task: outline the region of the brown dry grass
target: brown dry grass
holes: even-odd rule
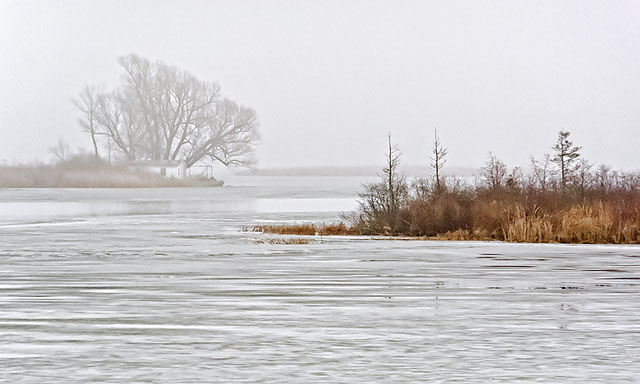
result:
[[[623,220],[611,204],[600,204],[575,206],[563,211],[551,214],[535,215],[526,215],[522,209],[510,222],[505,224],[504,237],[505,241],[520,242],[547,242],[570,243],[599,244],[605,243],[628,244],[640,244],[640,222],[633,219]]]
[[[260,225],[244,229],[245,231],[269,233],[287,235],[325,236],[342,235],[357,235],[356,231],[352,227],[347,227],[344,223],[330,224],[322,224],[307,223],[303,224],[275,225]]]
[[[589,204],[585,203],[564,208],[554,212],[543,211],[539,209],[527,209],[522,205],[517,204],[509,206],[495,202],[490,203],[476,208],[476,212],[482,213],[484,217],[475,217],[475,226],[471,228],[461,228],[429,236],[412,236],[416,239],[466,241],[485,241],[498,240],[512,242],[545,243],[616,244],[640,244],[640,221],[629,207],[600,202]],[[244,229],[248,231],[288,235],[324,236],[331,235],[362,235],[355,226],[348,226],[343,223],[335,224],[322,224],[307,223],[303,224],[279,225],[261,225]],[[398,238],[407,239],[407,233]]]
[[[283,238],[271,238],[273,239],[263,240],[257,240],[256,243],[260,244],[264,244],[289,245],[300,245],[309,244],[312,242],[308,239],[304,238],[291,238],[287,239]]]
[[[459,229],[455,231],[450,231],[443,234],[427,238],[433,240],[456,241],[490,241],[495,240],[485,231],[480,231],[478,230],[473,232],[465,229]]]
[[[541,213],[537,210],[527,213],[523,207],[519,206],[512,210],[506,209],[492,213],[492,218],[501,221],[501,229],[497,232],[492,232],[486,228],[477,228],[472,231],[467,229],[460,229],[435,236],[430,238],[440,240],[500,240],[510,242],[545,243],[602,244],[640,244],[640,221],[632,217],[625,218],[610,204],[599,203],[590,205],[586,204],[579,205],[551,213]]]
[[[183,179],[166,178],[140,170],[130,169],[125,166],[110,165],[99,159],[77,156],[54,165],[44,165],[0,166],[0,188],[139,188],[180,187],[215,186],[220,184],[211,180],[204,181],[191,178]]]

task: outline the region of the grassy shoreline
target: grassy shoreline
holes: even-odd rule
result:
[[[358,200],[359,208],[354,212],[342,215],[342,220],[347,223],[344,233],[379,236],[395,236],[450,240],[472,240],[477,241],[496,240],[510,242],[588,244],[640,244],[640,172],[620,172],[603,165],[597,167],[581,157],[580,148],[569,141],[570,132],[559,131],[553,156],[546,153],[542,161],[531,158],[531,172],[525,172],[518,166],[509,171],[506,165],[491,153],[473,184],[463,179],[446,177],[442,172],[448,150],[442,146],[436,132],[433,143],[430,167],[434,172],[433,177],[412,179],[410,184],[399,168],[401,154],[399,146],[393,145],[389,134],[386,154],[386,163],[378,182],[364,184]],[[292,229],[281,230],[270,228],[279,232],[296,232]]]
[[[506,226],[504,236],[497,236],[486,231],[479,230],[473,231],[466,229],[460,229],[431,236],[414,236],[403,234],[373,233],[360,232],[356,226],[349,226],[343,223],[331,224],[319,223],[286,224],[278,225],[260,225],[242,228],[246,232],[257,232],[271,234],[297,236],[349,236],[382,237],[386,240],[458,241],[496,241],[516,243],[573,244],[640,244],[640,237],[638,233],[639,227],[627,228],[628,234],[611,232],[611,228],[603,228],[600,224],[603,216],[595,215],[588,209],[583,208],[582,212],[588,214],[578,215],[574,209],[564,220],[565,225],[554,232],[554,227],[547,222],[521,216]]]
[[[0,189],[19,188],[128,188],[215,187],[222,186],[223,183],[215,179],[186,178],[182,179],[168,178],[138,169],[132,169],[124,165],[110,165],[99,159],[84,157],[80,158],[76,157],[50,165],[44,164],[30,165],[0,166]]]

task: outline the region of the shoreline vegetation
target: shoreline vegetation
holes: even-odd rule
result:
[[[351,235],[360,235],[354,228],[348,226],[341,222],[342,223],[329,224],[323,223],[319,224],[311,223],[294,224],[272,225],[259,225],[251,227],[244,227],[243,232],[258,232],[274,234],[306,236],[333,236],[342,235],[346,236]]]
[[[461,179],[443,176],[443,167],[446,161],[447,149],[442,146],[436,133],[432,148],[431,167],[435,172],[432,178],[414,178],[410,184],[398,170],[400,155],[399,148],[391,143],[389,134],[385,168],[378,183],[365,184],[359,196],[359,210],[341,215],[344,222],[337,224],[264,225],[253,227],[252,231],[286,235],[356,235],[441,240],[505,241],[510,242],[592,244],[640,244],[640,172],[625,173],[613,170],[603,165],[597,167],[580,157],[581,147],[576,146],[569,140],[570,132],[560,131],[552,155],[546,154],[541,161],[531,157],[531,169],[526,173],[518,167],[510,169],[491,152],[481,172],[481,178],[472,185]]]
[[[259,139],[257,115],[253,109],[223,95],[217,83],[201,80],[189,72],[161,61],[152,61],[134,54],[117,57],[122,73],[120,84],[110,87],[85,85],[73,101],[78,113],[78,123],[81,129],[91,140],[92,156],[81,153],[71,156],[69,145],[59,138],[57,144],[49,148],[49,152],[59,161],[55,164],[0,166],[0,188],[148,188],[171,187],[214,187],[224,184],[214,178],[190,177],[182,178],[185,170],[199,164],[214,162],[227,166],[245,167],[255,163],[255,147]],[[120,163],[112,165],[101,158],[115,159],[132,165],[136,162],[181,162],[181,173],[173,174],[178,178],[164,177],[147,170],[131,167]],[[155,166],[164,175],[169,167]]]
[[[213,178],[199,178],[191,177],[182,179],[165,177],[140,169],[132,169],[126,165],[110,164],[100,158],[89,155],[75,155],[52,164],[0,166],[0,188],[154,188],[177,187],[220,187],[224,183]]]
[[[594,211],[592,207],[581,206],[572,208],[569,212],[562,212],[556,213],[561,217],[528,217],[522,212],[518,213],[496,232],[492,233],[485,229],[476,230],[460,229],[432,235],[398,234],[393,234],[386,232],[378,232],[363,231],[355,225],[347,225],[343,222],[330,224],[322,223],[312,223],[269,225],[259,225],[243,228],[243,232],[258,232],[268,234],[303,236],[381,236],[385,239],[410,240],[454,241],[499,241],[519,243],[595,244],[640,244],[640,238],[637,224],[627,225],[620,229],[612,225],[612,216],[610,211],[604,210],[600,207]],[[269,244],[308,244],[305,242],[289,242],[269,240]],[[559,224],[554,225],[554,221]]]

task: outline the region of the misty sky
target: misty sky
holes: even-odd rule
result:
[[[510,165],[526,165],[531,154],[538,156],[549,151],[559,130],[570,130],[588,159],[629,170],[640,168],[640,1],[242,1],[24,1],[0,0],[0,161],[48,160],[47,148],[60,136],[76,147],[90,148],[90,140],[76,125],[77,114],[71,102],[85,83],[115,86],[119,80],[118,56],[133,53],[179,66],[202,79],[219,82],[225,95],[257,110],[262,138],[258,151],[259,166],[362,165],[381,164],[388,130],[403,150],[405,164],[427,164],[434,126],[449,149],[449,166],[480,166],[490,150]]]

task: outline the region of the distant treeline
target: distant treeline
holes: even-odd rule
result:
[[[214,180],[178,179],[168,178],[140,169],[132,169],[124,165],[112,165],[100,158],[93,155],[77,154],[60,160],[53,164],[6,166],[0,166],[0,188],[138,188],[171,187],[210,186],[221,184]]]
[[[355,177],[359,176],[368,177],[376,177],[379,173],[381,167],[372,165],[370,166],[318,166],[296,167],[283,167],[255,168],[245,170],[235,173],[240,176],[303,176],[315,177],[336,176]],[[430,171],[423,166],[417,166],[411,165],[402,167],[402,172],[409,176],[424,176]],[[477,168],[464,167],[450,168],[450,173],[460,176],[473,177],[477,172]]]
[[[625,173],[613,170],[603,165],[596,167],[581,157],[580,148],[569,140],[570,132],[560,132],[552,153],[541,160],[531,159],[531,171],[526,173],[517,167],[509,171],[504,163],[491,154],[481,171],[481,177],[473,186],[459,179],[443,177],[442,172],[447,152],[436,135],[432,152],[433,178],[417,178],[409,184],[398,170],[400,156],[399,147],[392,145],[390,135],[387,156],[387,164],[380,182],[366,185],[360,195],[359,210],[345,217],[351,225],[350,232],[368,235],[438,236],[442,238],[465,240],[499,240],[519,242],[614,243],[640,243],[640,172]]]

